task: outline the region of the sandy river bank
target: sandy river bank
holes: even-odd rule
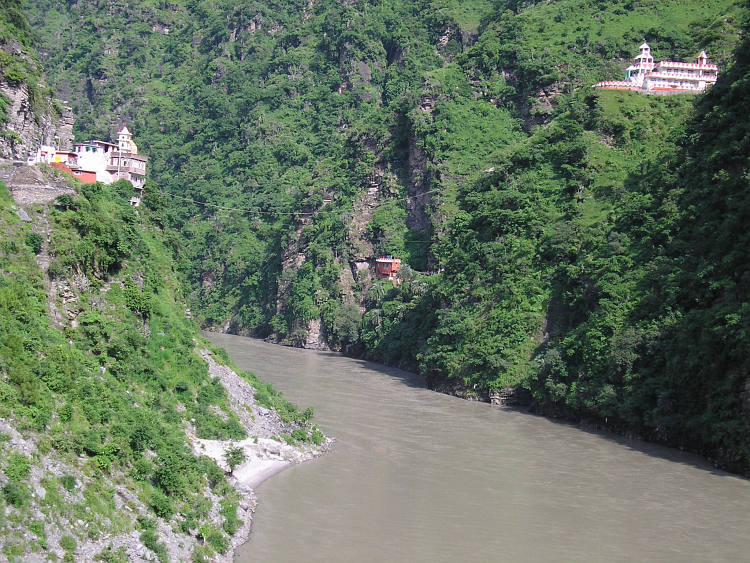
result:
[[[242,498],[238,510],[238,516],[243,523],[232,537],[229,550],[224,554],[216,557],[216,561],[231,562],[237,547],[248,541],[252,527],[253,515],[257,503],[254,489],[265,480],[292,465],[311,460],[329,450],[333,444],[333,439],[326,437],[321,446],[305,443],[288,444],[279,437],[283,434],[290,435],[301,424],[284,422],[277,412],[266,408],[256,402],[254,397],[255,389],[232,369],[215,361],[209,350],[201,350],[201,355],[208,364],[210,376],[218,378],[227,391],[230,405],[249,436],[242,440],[213,440],[201,439],[196,436],[193,428],[186,428],[195,455],[204,455],[214,460],[227,474],[228,480],[239,492]],[[229,448],[242,448],[245,460],[231,472],[225,457]]]

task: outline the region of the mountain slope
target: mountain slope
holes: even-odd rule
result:
[[[666,274],[676,258],[665,253],[694,202],[682,199],[681,191],[702,192],[675,179],[679,161],[706,144],[692,146],[693,99],[592,91],[595,81],[618,77],[640,41],[649,41],[657,58],[690,58],[702,48],[726,70],[748,14],[744,3],[729,0],[502,2],[315,2],[277,5],[226,0],[215,2],[130,3],[109,7],[86,1],[66,5],[40,0],[28,3],[34,24],[41,32],[46,65],[59,91],[74,97],[81,135],[104,136],[122,119],[132,122],[139,144],[151,157],[151,183],[145,202],[164,230],[192,289],[187,299],[203,325],[303,346],[325,346],[422,371],[436,388],[500,402],[522,388],[538,408],[553,414],[590,418],[616,428],[702,451],[723,464],[746,471],[745,405],[737,397],[746,378],[738,362],[707,364],[693,370],[717,343],[692,348],[689,376],[662,376],[654,350],[678,315],[674,280],[719,273],[712,264],[737,255],[726,239],[706,264]],[[373,280],[373,259],[384,252],[404,259],[401,286]],[[723,359],[743,348],[744,335],[721,353]],[[672,395],[706,397],[715,392],[718,401],[677,399]],[[741,326],[743,317],[733,309],[726,313]],[[721,107],[732,102],[729,94],[713,101]],[[709,278],[721,288],[727,278]]]
[[[235,466],[247,471],[246,455],[259,465],[304,461],[316,455],[329,443],[311,423],[312,409],[301,411],[251,374],[232,371],[224,351],[210,349],[186,311],[185,282],[147,209],[130,207],[131,183],[82,185],[69,175],[43,165],[27,166],[25,162],[1,161],[0,170],[0,466],[0,551],[6,560],[172,560],[230,560],[233,548],[247,540],[254,506],[253,491],[230,475]],[[18,34],[28,29],[21,11],[3,12],[2,45],[22,45],[22,61],[35,60],[32,46]],[[54,122],[43,106],[26,108],[25,119],[37,124]],[[14,90],[25,93],[34,89],[26,81],[43,79],[31,72],[19,77]]]
[[[111,185],[69,186],[50,206],[35,202],[20,209],[0,183],[1,248],[0,252],[0,395],[1,505],[7,517],[2,524],[2,551],[10,559],[48,553],[71,560],[99,556],[142,561],[152,553],[161,560],[214,559],[247,539],[253,504],[252,491],[224,475],[224,451],[236,446],[259,459],[283,459],[307,459],[318,449],[310,445],[286,446],[279,437],[322,443],[322,434],[308,431],[310,412],[302,413],[247,373],[241,398],[230,395],[222,384],[230,376],[241,382],[240,375],[201,358],[195,346],[204,346],[193,323],[184,314],[183,284],[157,231],[129,205],[130,183],[122,182]],[[26,185],[15,185],[12,194],[22,201]],[[277,408],[282,416],[266,409]]]

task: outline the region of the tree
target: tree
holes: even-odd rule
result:
[[[228,465],[230,469],[230,473],[233,473],[234,469],[246,460],[245,455],[243,448],[239,447],[231,447],[226,450],[224,456],[225,460]]]

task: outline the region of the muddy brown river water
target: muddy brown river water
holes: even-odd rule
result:
[[[587,431],[522,412],[463,400],[429,391],[417,375],[333,354],[286,348],[238,336],[207,334],[215,344],[225,347],[239,367],[255,372],[301,406],[314,406],[317,424],[338,441],[333,452],[311,462],[292,467],[264,482],[258,489],[259,504],[250,541],[238,552],[238,562],[345,562],[634,561],[750,561],[750,481],[714,469],[697,457],[646,443]]]

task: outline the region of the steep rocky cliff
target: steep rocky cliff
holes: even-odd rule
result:
[[[0,73],[0,158],[15,160],[23,160],[36,152],[40,144],[53,145],[62,150],[72,149],[74,119],[72,111],[66,102],[55,99],[52,92],[47,86],[32,51],[14,40],[0,45],[0,57],[5,63],[5,72]]]

